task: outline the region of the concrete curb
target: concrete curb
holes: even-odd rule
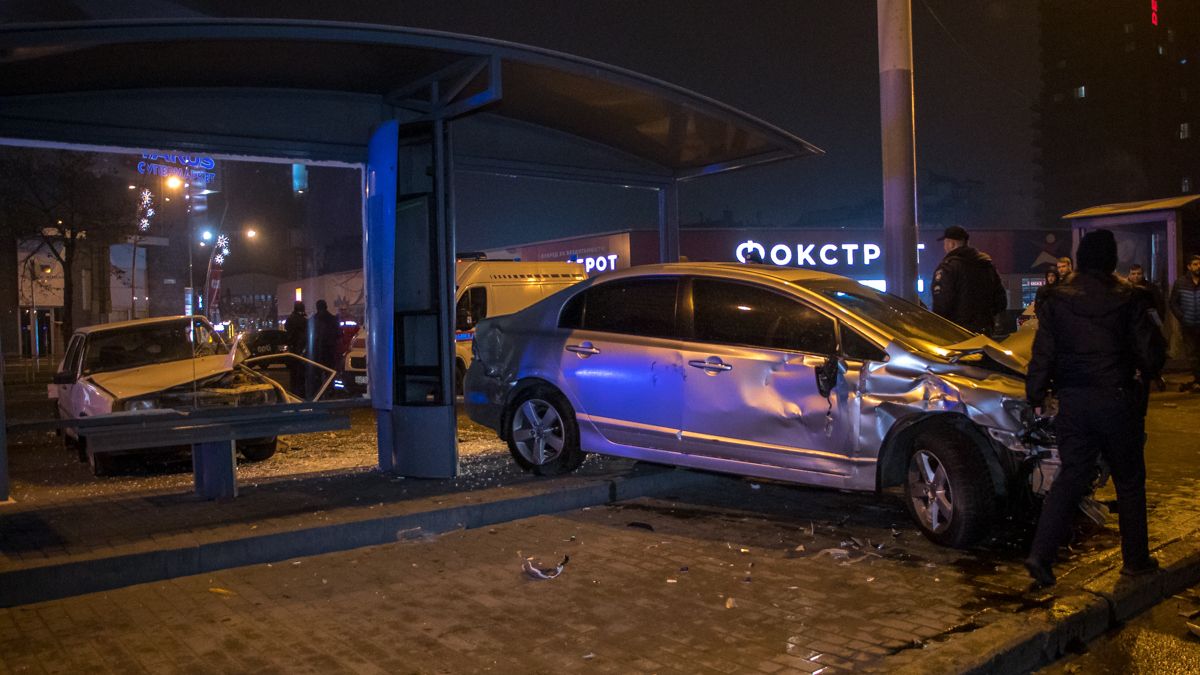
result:
[[[241,538],[209,542],[194,546],[121,554],[29,568],[0,573],[0,607],[11,607],[235,567],[273,562],[376,545],[414,540],[459,529],[471,529],[541,515],[652,495],[718,479],[707,474],[667,469],[639,475],[603,479],[534,495],[441,508],[401,515],[380,517]]]
[[[1080,645],[1094,639],[1163,600],[1200,582],[1200,530],[1159,547],[1155,553],[1164,568],[1157,575],[1139,578],[1121,577],[1118,566],[1111,567],[1067,595],[1054,597],[1052,605],[1048,608],[1005,617],[979,629],[925,649],[919,658],[891,671],[902,675],[927,675],[931,673],[961,673],[980,674],[1029,672],[1053,662]]]

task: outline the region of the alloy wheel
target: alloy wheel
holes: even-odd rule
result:
[[[949,479],[945,466],[934,454],[924,449],[917,449],[910,459],[908,471],[908,496],[923,527],[934,533],[944,532],[951,524],[954,514],[953,496]]]
[[[531,398],[519,406],[513,415],[512,428],[512,439],[517,450],[525,460],[536,466],[544,465],[558,458],[564,447],[565,437],[562,419],[553,405],[543,399]]]

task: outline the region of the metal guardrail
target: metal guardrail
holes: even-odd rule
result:
[[[87,439],[89,453],[97,453],[183,445],[192,445],[194,481],[197,494],[206,499],[229,499],[237,496],[236,471],[236,440],[302,433],[348,429],[350,425],[349,410],[371,407],[368,399],[339,400],[257,406],[127,412],[94,417],[64,420],[44,420],[12,423],[0,428],[7,433],[74,428]]]
[[[340,410],[364,409],[370,407],[370,399],[361,398],[345,400],[234,407],[208,408],[193,410],[182,410],[170,409],[115,413],[101,416],[69,419],[20,421],[7,424],[5,428],[9,434],[34,431],[50,431],[65,428],[75,428],[81,431],[92,429],[122,426],[133,427],[157,427],[169,421],[185,423],[191,425],[221,422],[233,422],[277,415]]]

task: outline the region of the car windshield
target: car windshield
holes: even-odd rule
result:
[[[131,326],[119,329],[99,331],[88,337],[83,366],[83,375],[121,370],[174,361],[187,360],[193,358],[193,336],[195,346],[194,353],[195,357],[226,354],[229,350],[220,337],[205,322],[196,320],[181,320]]]
[[[945,348],[976,336],[969,331],[917,305],[892,295],[880,292],[851,280],[808,283],[805,287],[840,305],[852,313],[877,326],[909,346],[927,353],[935,353],[930,347]]]

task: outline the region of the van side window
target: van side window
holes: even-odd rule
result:
[[[560,327],[652,337],[678,338],[676,312],[678,281],[673,278],[643,278],[641,279],[617,280],[593,286],[570,300],[560,315]]]
[[[456,308],[456,331],[467,331],[473,329],[477,323],[487,317],[487,288],[482,286],[468,288],[459,299]]]

